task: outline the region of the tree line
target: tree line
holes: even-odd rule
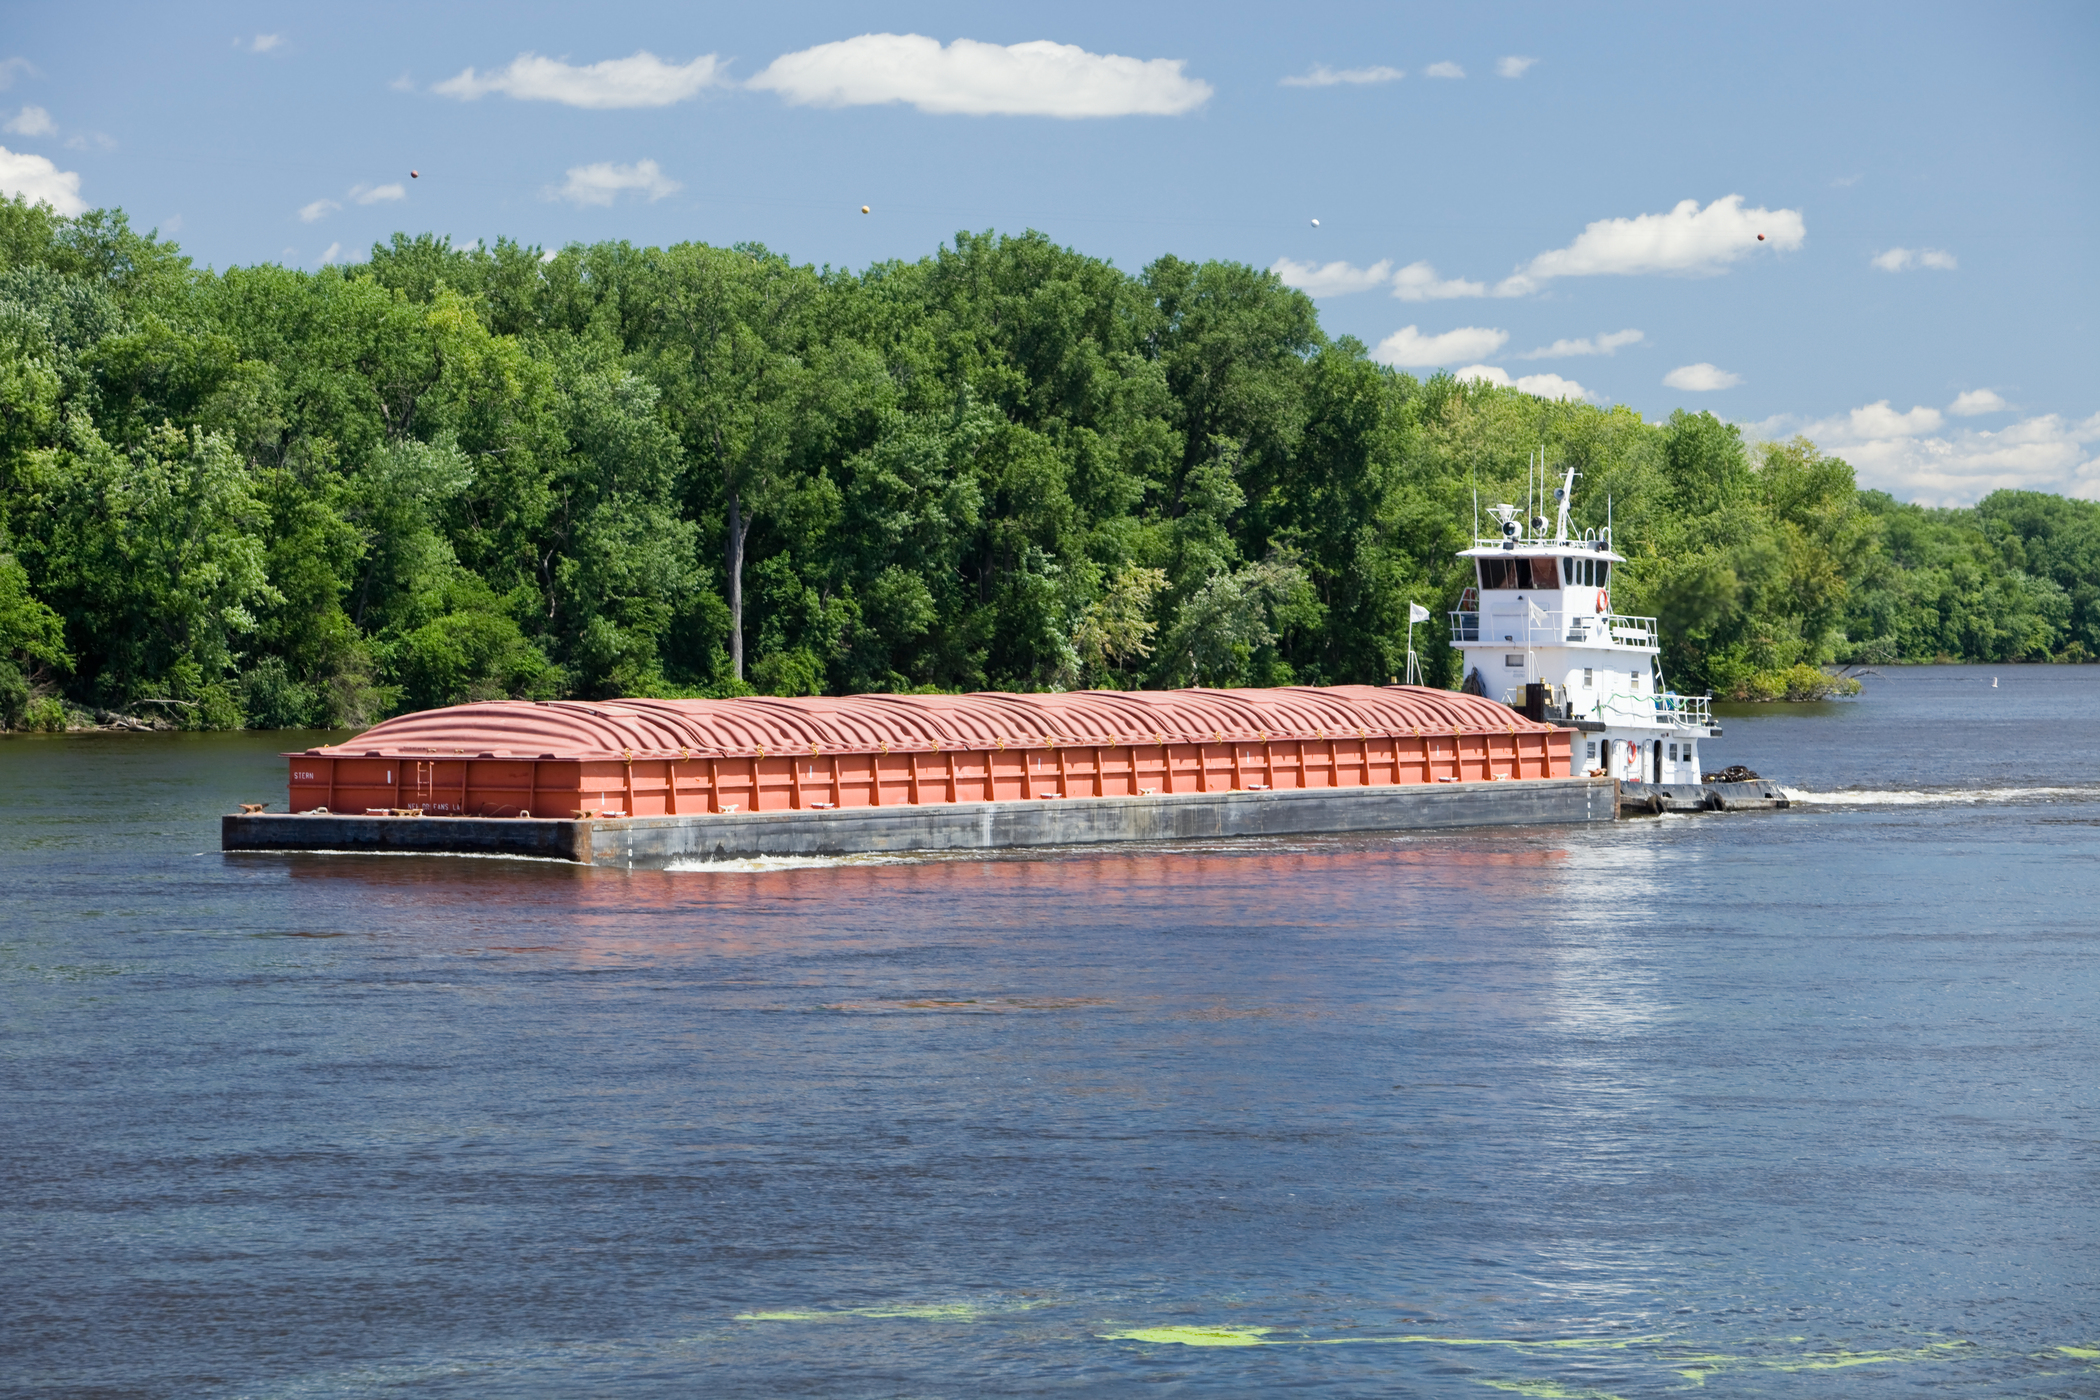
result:
[[[1381,367],[1354,338],[1325,336],[1309,299],[1248,265],[1161,257],[1134,275],[1033,234],[962,234],[929,257],[848,271],[799,265],[761,246],[467,246],[398,234],[353,267],[197,269],[178,247],[105,210],[68,219],[18,198],[0,202],[0,725],[52,729],[121,717],[201,727],[340,727],[469,699],[1381,683],[1404,672],[1411,601],[1436,614],[1414,639],[1431,683],[1459,682],[1442,619],[1460,591],[1474,500],[1518,500],[1531,453],[1578,468],[1577,523],[1617,526],[1616,608],[1661,616],[1671,683],[1744,697],[1786,694],[1831,661],[2083,659],[2100,652],[2100,506],[2036,493],[1998,492],[1970,511],[1927,510],[1856,489],[1850,467],[1804,441],[1753,444],[1709,414],[1640,415]]]

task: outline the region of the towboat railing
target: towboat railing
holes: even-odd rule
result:
[[[1609,721],[1616,720],[1634,724],[1712,728],[1711,696],[1692,696],[1664,692],[1650,696],[1618,694],[1604,697],[1597,703],[1594,718]]]
[[[1659,648],[1659,627],[1657,618],[1617,615],[1611,615],[1607,620],[1612,640],[1621,644],[1647,648]]]
[[[1540,611],[1536,619],[1530,615],[1483,614],[1472,610],[1449,611],[1452,643],[1484,643],[1520,646],[1551,646],[1613,643],[1641,649],[1657,649],[1659,642],[1657,618],[1619,615],[1573,614]]]
[[[1712,727],[1711,696],[1690,696],[1667,692],[1653,697],[1656,719],[1661,722],[1700,727]]]

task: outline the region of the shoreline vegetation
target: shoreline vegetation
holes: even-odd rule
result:
[[[1384,368],[1354,338],[1325,336],[1311,301],[1258,268],[1162,257],[1134,275],[1033,234],[963,233],[928,257],[848,271],[799,265],[760,246],[470,245],[398,233],[354,266],[203,268],[113,210],[68,219],[18,198],[0,201],[0,728],[350,728],[410,710],[474,699],[1381,683],[1403,672],[1411,601],[1437,617],[1414,636],[1430,684],[1459,681],[1440,615],[1457,599],[1472,501],[1520,500],[1530,453],[1579,469],[1577,527],[1616,526],[1615,608],[1661,618],[1670,683],[1730,700],[1806,699],[1857,690],[1850,668],[1932,661],[2088,661],[2100,656],[2100,504],[2003,490],[1964,510],[1927,509],[1857,488],[1851,467],[1804,439],[1756,443],[1707,413],[1640,414]]]

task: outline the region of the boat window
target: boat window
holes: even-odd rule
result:
[[[1596,586],[1603,587],[1609,587],[1611,560],[1596,560]]]
[[[1565,582],[1570,586],[1574,586],[1577,582],[1575,574],[1578,561],[1570,557],[1562,560],[1562,571]]]
[[[1593,760],[1597,754],[1597,745],[1596,741],[1588,741],[1586,744],[1586,757]]]
[[[1483,558],[1479,560],[1480,586],[1483,590],[1492,589],[1511,589],[1523,586],[1517,582],[1517,561],[1512,558],[1502,557],[1498,558]]]
[[[1527,566],[1530,577],[1528,586],[1536,590],[1555,590],[1560,587],[1559,572],[1556,559],[1550,557],[1533,557],[1519,562]]]
[[[1505,667],[1522,668],[1526,662],[1523,654],[1505,654]]]
[[[1585,688],[1593,686],[1593,668],[1585,668],[1583,671],[1583,684]]]
[[[1595,586],[1597,581],[1596,572],[1596,560],[1592,558],[1581,559],[1582,573],[1582,585],[1587,586]]]
[[[1677,746],[1674,742],[1668,745],[1668,757],[1669,761],[1673,762],[1677,761]]]

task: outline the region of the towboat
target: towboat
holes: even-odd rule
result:
[[[1657,618],[1622,614],[1612,607],[1613,570],[1626,562],[1613,548],[1611,526],[1571,531],[1570,512],[1577,471],[1570,465],[1550,495],[1556,519],[1545,517],[1550,477],[1541,452],[1528,473],[1526,508],[1503,502],[1489,507],[1497,532],[1483,533],[1476,509],[1472,546],[1458,553],[1472,564],[1473,579],[1450,614],[1451,642],[1464,658],[1463,690],[1504,704],[1531,719],[1574,730],[1572,771],[1579,775],[1614,778],[1622,812],[1702,811],[1787,807],[1785,791],[1768,780],[1711,781],[1700,771],[1700,741],[1721,736],[1708,696],[1671,691],[1662,672]]]

